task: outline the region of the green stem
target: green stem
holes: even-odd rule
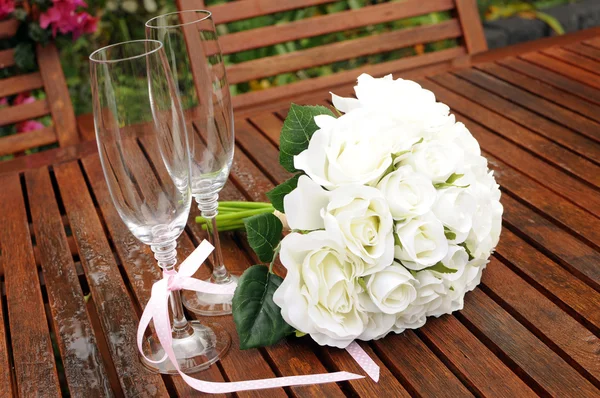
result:
[[[272,207],[270,208],[263,208],[250,210],[240,211],[232,213],[228,213],[223,215],[217,215],[216,218],[217,223],[221,222],[226,221],[236,220],[246,218],[255,215],[274,211]],[[201,216],[196,216],[196,222],[203,224],[207,221]]]
[[[240,208],[250,209],[259,208],[268,208],[273,206],[269,203],[261,202],[254,202],[234,201],[222,201],[224,202],[219,202],[219,207],[223,206],[227,207]]]

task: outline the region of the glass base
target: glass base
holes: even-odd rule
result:
[[[197,372],[206,369],[225,355],[231,344],[231,337],[223,327],[216,323],[207,322],[202,324],[197,321],[188,321],[192,327],[194,332],[191,336],[183,338],[173,338],[172,344],[180,368],[183,373],[188,374]],[[144,341],[143,346],[144,353],[150,360],[158,360],[163,357],[164,351],[160,343],[157,338],[151,336]],[[165,361],[159,363],[150,363],[141,355],[140,360],[145,367],[152,371],[164,374],[179,374],[168,357]]]
[[[200,293],[194,291],[184,290],[182,293],[183,302],[185,307],[190,311],[196,314],[204,316],[217,316],[232,314],[232,295],[224,295]],[[234,275],[230,275],[230,282],[237,282],[239,278]],[[210,278],[204,281],[214,283],[214,281]]]

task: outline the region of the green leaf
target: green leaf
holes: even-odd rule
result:
[[[284,199],[286,195],[293,191],[297,187],[298,181],[300,174],[299,174],[277,186],[266,194],[275,209],[283,213],[284,211]]]
[[[459,244],[459,246],[463,247],[468,255],[469,261],[474,259],[474,257],[471,252],[467,246],[466,242],[462,242],[464,243]]]
[[[292,104],[283,126],[280,137],[280,163],[287,171],[296,172],[293,161],[293,157],[308,148],[309,141],[318,127],[314,121],[314,117],[318,115],[327,115],[334,116],[333,112],[329,109],[323,106],[303,106]]]
[[[298,338],[300,338],[306,335],[307,334],[298,330],[295,330],[295,336]]]
[[[26,72],[27,71],[31,71],[36,69],[36,62],[35,55],[32,43],[28,42],[21,42],[16,45],[14,54],[15,64],[19,70]]]
[[[283,228],[281,221],[274,215],[270,213],[263,213],[244,220],[245,227],[248,235],[248,242],[257,255],[261,262],[271,262],[275,254],[276,248],[280,241]]]
[[[440,261],[434,265],[423,269],[422,271],[426,270],[433,271],[440,273],[455,273],[458,271],[455,269],[451,269],[447,267]]]
[[[444,228],[444,233],[447,239],[452,240],[456,239],[456,233],[452,232],[449,228],[445,227]]]
[[[456,181],[464,176],[464,174],[460,174],[454,173],[446,180],[446,183],[451,184],[452,184]]]
[[[14,18],[22,22],[26,20],[28,15],[26,10],[22,8],[18,8],[14,10],[12,14]]]
[[[397,233],[393,232],[394,242],[395,246],[399,246],[401,249],[403,246]]]
[[[36,42],[40,43],[44,45],[48,42],[50,37],[50,33],[47,29],[43,29],[38,23],[32,22],[28,24],[28,34],[31,39]]]
[[[454,184],[456,181],[464,176],[464,174],[460,174],[454,173],[450,175],[446,181],[442,183],[437,183],[433,186],[437,189],[445,188],[455,186],[461,188],[467,188],[471,185],[462,186],[458,186]]]
[[[273,294],[283,281],[281,277],[269,272],[267,266],[255,265],[246,270],[240,278],[232,300],[232,313],[239,339],[241,349],[247,349],[268,346],[276,343],[287,335],[294,333],[295,329],[286,323],[282,317],[280,308],[273,301]]]

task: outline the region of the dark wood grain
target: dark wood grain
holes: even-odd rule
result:
[[[73,234],[76,238],[77,246],[103,330],[106,336],[110,352],[124,393],[134,395],[164,395],[168,393],[160,376],[148,372],[140,363],[135,340],[138,318],[120,274],[101,223],[89,193],[78,162],[67,162],[54,168]]]
[[[589,86],[597,89],[600,88],[600,82],[596,74],[585,70],[557,59],[553,58],[542,53],[535,52],[537,53],[530,53],[522,55],[521,58],[529,62],[558,73],[568,77],[570,79],[581,82]]]
[[[433,318],[429,320],[424,327],[418,330],[418,334],[426,339],[430,346],[434,346],[461,375],[469,386],[482,396],[531,397],[537,396],[529,387],[500,360],[463,325],[455,317],[446,315],[437,319]]]
[[[585,45],[584,43],[573,43],[575,44],[570,44],[563,47],[566,50],[578,54],[583,55],[589,58],[600,62],[600,49]]]
[[[537,65],[518,58],[509,58],[496,61],[502,65],[508,67],[526,75],[533,79],[544,82],[561,90],[569,94],[577,96],[585,100],[596,104],[600,104],[600,92],[597,90],[571,78],[560,74],[551,70],[546,69],[542,66]]]
[[[472,69],[458,72],[457,75],[504,98],[525,108],[529,109],[578,133],[586,136],[596,142],[574,140],[576,145],[583,146],[590,145],[589,150],[579,153],[593,160],[598,161],[600,149],[597,142],[600,140],[600,124],[583,117],[562,107],[531,94],[526,91],[511,85],[493,77],[475,70]],[[566,142],[565,136],[573,136],[568,130],[553,128],[557,130],[557,135],[561,136],[561,140],[554,140],[558,142]],[[531,124],[537,124],[536,121],[540,118],[529,118]],[[485,65],[481,68],[487,72]],[[494,66],[490,64],[490,68],[493,70]],[[501,69],[497,65],[495,69]]]
[[[435,82],[465,96],[483,106],[529,129],[587,158],[596,163],[600,161],[600,144],[577,134],[573,134],[569,130],[549,121],[546,117],[539,116],[521,107],[517,107],[512,103],[497,96],[490,94],[489,90],[495,93],[507,87],[493,78],[471,70],[457,71],[457,75],[463,77],[471,82],[476,81],[479,87],[485,87],[485,90],[453,75],[446,75],[436,76],[432,78]],[[600,130],[597,124],[594,125],[593,135],[600,135]],[[591,164],[592,169],[598,166]],[[600,185],[600,180],[594,182]],[[524,94],[520,98],[526,98]],[[515,94],[508,97],[512,98]]]
[[[26,172],[26,179],[29,202],[37,244],[40,249],[40,258],[51,311],[53,315],[52,320],[70,392],[73,395],[112,396],[110,384],[96,341],[89,317],[85,309],[85,302],[69,247],[48,171],[43,168]]]
[[[558,59],[565,62],[578,67],[587,71],[600,75],[600,64],[594,60],[584,56],[566,50],[559,47],[552,47],[547,49],[542,50],[542,53]]]
[[[11,364],[9,360],[9,355],[7,338],[8,328],[4,326],[7,324],[6,316],[4,312],[4,306],[6,303],[6,297],[0,293],[0,369],[2,369],[0,372],[0,396],[4,396],[9,397],[13,396],[13,382],[12,378],[13,374]]]
[[[502,233],[502,238],[497,247],[496,252],[502,259],[505,264],[509,265],[512,271],[517,273],[536,289],[552,299],[552,301],[568,311],[570,315],[575,316],[590,329],[594,330],[597,334],[600,330],[600,297],[592,286],[587,284],[518,236],[510,228],[505,228]],[[528,212],[520,204],[509,197],[505,195],[502,200],[509,222],[517,219],[512,216],[519,217]],[[582,250],[582,260],[590,264],[596,264],[600,257],[590,254],[586,255]],[[542,219],[532,217],[532,223],[539,223]],[[486,276],[484,280],[490,281]]]
[[[482,25],[477,23],[479,16],[476,0],[455,0],[457,13],[461,22],[462,29],[464,33],[464,39],[469,53],[474,54],[484,52],[488,48]]]
[[[379,384],[367,378],[341,383],[235,393],[241,397],[307,397],[318,396],[403,397],[598,396],[600,392],[600,199],[598,187],[600,88],[592,76],[598,77],[600,39],[582,42],[563,37],[540,42],[560,44],[561,48],[544,50],[532,44],[462,59],[445,59],[451,65],[470,68],[449,73],[439,64],[397,75],[408,78],[433,76],[418,80],[452,108],[477,139],[502,189],[503,225],[502,237],[477,289],[467,294],[463,310],[428,321],[424,327],[360,345],[382,367]],[[152,375],[140,366],[134,341],[138,317],[148,299],[152,283],[162,277],[149,248],[134,238],[125,226],[111,200],[94,141],[6,162],[0,165],[0,208],[5,222],[0,232],[0,290],[0,305],[0,336],[0,395],[51,396],[68,389],[71,395],[132,396],[203,396],[177,377]],[[279,134],[290,102],[330,106],[329,90],[344,96],[352,95],[356,70],[335,75],[329,82],[317,79],[282,88],[261,98],[253,93],[239,102],[247,105],[236,116],[236,151],[230,179],[221,192],[221,200],[266,200],[265,192],[291,175],[278,165]],[[219,364],[194,376],[213,381],[242,380],[342,370],[363,373],[346,351],[319,346],[308,337],[288,339],[272,347],[241,351],[231,316],[210,319],[188,314],[191,319],[220,322],[232,336],[232,348]],[[127,161],[141,195],[153,192],[170,179],[152,142],[138,136],[146,127],[138,125],[126,139]],[[258,261],[242,232],[221,233],[222,248],[226,264],[236,275]],[[233,13],[215,18],[222,21],[298,8],[299,1],[248,0],[214,7]],[[194,203],[185,231],[178,240],[178,260],[183,260],[207,235],[194,220],[199,213]],[[78,128],[82,135],[92,139],[90,117],[83,117]],[[86,345],[71,345],[74,327],[86,338]],[[210,260],[195,276],[205,279],[210,273]],[[83,305],[82,288],[92,293],[87,305]],[[519,58],[494,58],[495,54],[521,54]],[[206,131],[189,129],[206,143]],[[276,260],[274,271],[285,276],[285,268]],[[53,357],[50,336],[55,339],[59,356]],[[85,372],[90,360],[97,365],[95,372]],[[0,62],[12,62],[9,54],[1,52]],[[468,67],[476,59],[495,62]],[[375,66],[371,69],[382,73],[393,66]],[[467,41],[453,52],[467,51]],[[315,4],[326,4],[329,0],[309,0]],[[32,362],[31,349],[40,354]]]
[[[473,396],[471,392],[465,387],[452,371],[445,366],[416,335],[413,331],[409,330],[400,335],[390,334],[383,340],[377,340],[372,343],[376,351],[396,377],[400,379],[409,390],[412,396],[461,397]]]
[[[44,87],[49,104],[58,139],[61,146],[67,146],[76,144],[79,140],[78,139],[75,116],[72,105],[68,89],[56,47],[51,43],[44,46],[38,45],[37,50],[37,61],[39,65],[41,77],[44,83]]]
[[[598,389],[547,346],[539,340],[520,323],[480,290],[476,289],[465,297],[465,306],[460,315],[484,339],[490,341],[499,355],[505,356],[530,377],[545,391],[554,396],[594,396],[598,395]]]
[[[262,27],[255,29],[224,35],[219,39],[223,53],[228,54],[271,45],[288,41],[317,36],[329,33],[353,29],[373,24],[389,22],[395,20],[426,14],[431,12],[451,10],[454,6],[452,0],[431,0],[425,3],[413,0],[409,0],[400,5],[392,3],[366,7],[355,10],[349,10],[296,21],[285,24]]]
[[[0,97],[3,97],[42,87],[43,83],[41,76],[39,72],[35,72],[29,74],[19,75],[4,79],[0,80]]]
[[[521,73],[499,64],[484,64],[475,66],[475,67],[512,84],[551,101],[567,109],[577,112],[582,115],[597,122],[600,122],[600,109],[599,107],[572,94],[554,87],[539,80],[532,79]],[[580,130],[580,133],[593,137]]]
[[[575,178],[565,173],[559,168],[551,166],[532,154],[461,114],[456,112],[457,119],[465,124],[484,150],[498,159],[516,169],[560,195],[567,200],[599,218],[600,216],[600,199],[595,189]],[[519,162],[514,162],[514,159],[519,159]]]
[[[3,265],[8,309],[8,316],[11,333],[11,344],[14,361],[16,381],[19,395],[24,397],[39,396],[56,397],[60,396],[60,389],[47,320],[31,243],[22,188],[18,175],[0,176],[0,211],[3,216],[3,224],[0,230],[0,242],[2,242],[2,255],[0,259]]]
[[[258,350],[240,351],[239,342],[233,321],[230,316],[214,318],[232,335],[232,346],[229,353],[221,362],[229,380],[245,380],[259,378],[267,378],[276,376]],[[225,261],[231,265],[230,270],[239,275],[245,270],[243,255],[235,255],[236,246],[229,240],[229,244],[224,252]],[[192,216],[188,222],[188,226],[194,238],[198,244],[208,237],[195,221],[196,206],[195,202],[191,205],[195,208]],[[179,252],[181,261],[195,248],[192,240],[184,233],[179,240]],[[160,162],[160,155],[155,145],[149,140],[142,140],[143,146],[150,160],[156,167],[156,162]],[[153,175],[151,170],[147,170],[149,175],[160,183],[170,178],[165,168],[155,167],[159,175]],[[207,279],[210,275],[208,267],[203,267],[196,276],[201,279]],[[268,392],[269,396],[280,397],[285,395],[282,389],[275,389]],[[226,200],[238,200],[244,197],[238,191]],[[258,392],[241,393],[245,396],[259,396]],[[243,364],[250,365],[250,368],[241,365]],[[223,240],[224,247],[227,240]],[[146,165],[143,161],[139,164]],[[217,370],[214,367],[210,369]]]
[[[457,111],[537,155],[543,158],[546,162],[557,165],[572,174],[596,186],[600,185],[600,175],[591,171],[598,167],[589,161],[545,138],[495,112],[485,108],[472,100],[462,96],[463,92],[452,91],[444,86],[446,80],[434,76],[435,82],[428,80],[420,81],[425,87],[435,92],[438,99]]]
[[[557,346],[560,351],[565,354],[564,357],[577,363],[594,378],[596,387],[600,384],[600,362],[597,355],[600,351],[600,339],[537,290],[495,258],[492,258],[491,262],[485,272],[482,279],[483,284],[490,289],[492,295],[506,309],[538,336],[542,336],[545,341]]]

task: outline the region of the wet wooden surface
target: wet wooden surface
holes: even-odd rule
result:
[[[467,295],[463,311],[429,321],[423,328],[361,345],[382,366],[380,383],[365,379],[344,383],[238,393],[242,397],[310,397],[317,396],[410,397],[526,397],[530,396],[599,397],[600,389],[600,39],[561,41],[559,46],[514,54],[502,52],[500,57],[442,74],[416,77],[419,82],[446,103],[477,139],[503,191],[504,227],[497,250],[483,275],[481,286]],[[3,223],[0,232],[0,396],[149,396],[199,396],[177,377],[152,375],[139,364],[134,340],[139,315],[149,297],[151,285],[161,276],[148,247],[136,240],[125,227],[112,204],[93,143],[86,143],[0,166],[0,209]],[[345,351],[320,347],[307,338],[291,339],[267,349],[240,351],[231,317],[219,317],[209,320],[219,322],[233,335],[233,346],[223,361],[196,376],[211,381],[238,380],[341,370],[361,372]],[[237,147],[230,180],[222,193],[222,199],[266,201],[265,192],[290,176],[278,164],[278,137],[288,106],[277,103],[267,110],[239,115],[236,121]],[[257,261],[240,232],[222,235],[225,262],[237,274]],[[150,167],[158,158],[157,150],[142,139],[130,152],[137,160],[134,172],[147,188],[167,177]],[[179,244],[179,258],[184,258],[206,235],[193,221],[198,212],[194,209]],[[319,96],[298,98],[299,103],[328,104],[328,89]],[[335,87],[336,94],[351,95],[351,86]]]

